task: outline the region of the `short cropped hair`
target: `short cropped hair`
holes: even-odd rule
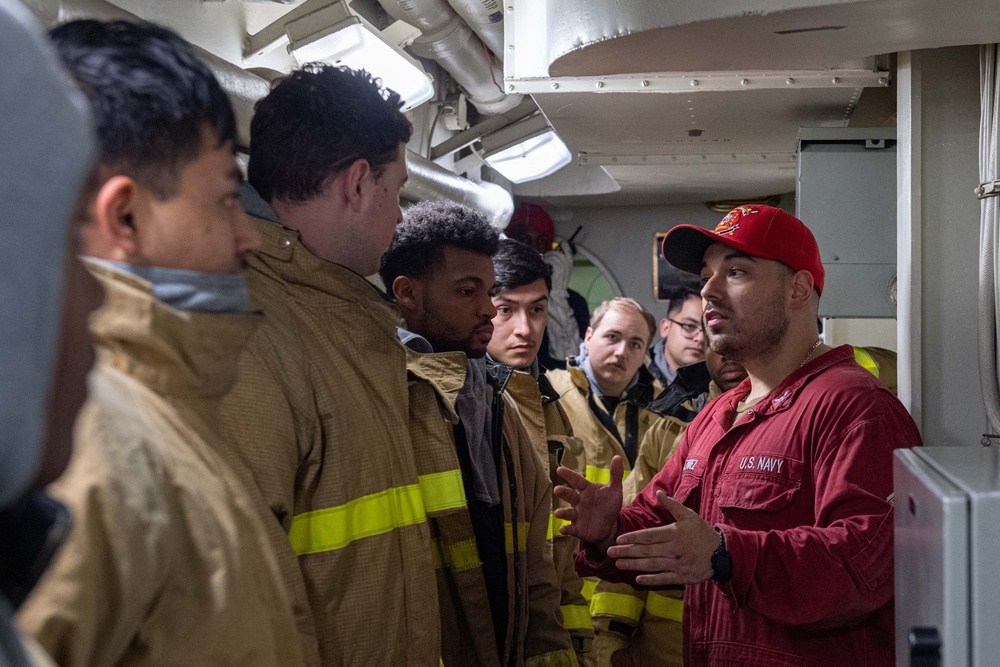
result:
[[[676,289],[671,297],[668,306],[667,315],[671,316],[683,309],[687,301],[692,298],[696,298],[701,299],[701,295],[699,290],[689,285],[682,285]]]
[[[381,260],[380,275],[387,290],[391,291],[393,282],[399,275],[419,279],[444,264],[444,247],[452,247],[491,257],[497,252],[500,233],[483,214],[463,205],[441,201],[426,201],[415,204],[407,209],[393,239]]]
[[[383,168],[397,159],[400,144],[408,142],[412,133],[412,124],[400,110],[402,102],[399,94],[383,86],[381,80],[364,71],[318,63],[309,63],[280,80],[269,94],[257,103],[251,125],[251,141],[247,180],[268,203],[278,200],[292,202],[307,201],[320,193],[324,184],[359,159],[366,160],[378,178]]]
[[[525,244],[510,238],[500,240],[498,251],[493,257],[496,277],[495,289],[498,293],[531,284],[540,279],[544,280],[547,290],[551,292],[552,282],[552,269],[537,251]]]
[[[601,303],[594,311],[592,315],[590,325],[591,329],[596,330],[604,317],[610,310],[615,309],[620,311],[629,312],[640,315],[647,325],[649,332],[649,337],[647,340],[647,346],[651,343],[656,331],[656,321],[652,314],[648,312],[645,308],[634,299],[627,297],[615,297]]]
[[[100,166],[130,177],[164,201],[176,194],[180,171],[201,153],[205,128],[213,131],[220,145],[236,141],[236,120],[230,101],[210,70],[196,56],[191,46],[173,32],[159,26],[117,21],[78,20],[61,25],[49,33],[62,63],[89,101],[96,124],[100,148]]]

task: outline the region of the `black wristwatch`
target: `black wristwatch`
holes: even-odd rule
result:
[[[712,580],[719,583],[724,583],[729,581],[732,577],[732,559],[726,548],[725,536],[723,532],[719,527],[714,528],[720,534],[720,542],[719,546],[711,556],[711,564],[713,571]]]

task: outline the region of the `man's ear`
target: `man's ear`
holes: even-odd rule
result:
[[[662,318],[659,323],[659,331],[661,338],[665,339],[667,338],[667,334],[670,328],[671,322],[666,318]]]
[[[374,176],[369,162],[364,159],[357,159],[336,177],[341,181],[341,186],[346,206],[354,212],[360,212],[365,204],[365,187],[368,183],[370,177]]]
[[[802,270],[797,272],[792,276],[791,305],[793,309],[800,309],[809,304],[814,290],[814,281],[812,275],[807,271]]]
[[[395,300],[401,309],[410,312],[414,312],[418,310],[419,300],[419,286],[416,281],[407,276],[397,276],[390,287]]]
[[[140,250],[135,219],[140,199],[144,194],[143,190],[132,178],[122,175],[116,175],[107,180],[99,189],[95,198],[93,212],[85,235],[93,248],[83,252],[114,261],[128,262],[138,255]]]

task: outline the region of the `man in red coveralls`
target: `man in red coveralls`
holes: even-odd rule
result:
[[[572,506],[555,512],[572,523],[561,530],[582,540],[576,563],[579,573],[656,589],[670,584],[687,584],[684,611],[684,662],[694,665],[894,665],[892,450],[920,444],[920,435],[906,410],[871,374],[855,363],[851,346],[832,348],[820,343],[816,315],[825,277],[816,240],[800,220],[776,208],[747,204],[731,211],[712,232],[685,224],[670,230],[663,243],[664,258],[680,269],[702,275],[706,330],[713,350],[744,365],[750,376],[736,388],[707,406],[689,426],[674,456],[629,507],[621,507],[621,461],[613,462],[611,483],[598,486],[563,468],[559,471],[566,483],[555,492]]]

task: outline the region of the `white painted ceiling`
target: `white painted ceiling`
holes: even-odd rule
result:
[[[860,3],[829,0],[756,0],[721,2],[698,0],[535,0],[549,3],[548,74],[552,77],[595,77],[657,72],[697,75],[709,72],[735,73],[767,71],[778,77],[786,72],[843,68],[891,69],[892,58],[885,55],[905,50],[1000,41],[1000,2],[996,0],[868,0]],[[667,93],[537,92],[532,96],[581,164],[600,164],[621,185],[620,192],[593,196],[547,193],[544,182],[514,192],[559,205],[616,205],[694,202],[715,199],[733,199],[794,191],[796,172],[794,157],[798,128],[894,124],[894,99],[891,89],[838,87]],[[689,136],[688,130],[701,130],[700,136]]]

